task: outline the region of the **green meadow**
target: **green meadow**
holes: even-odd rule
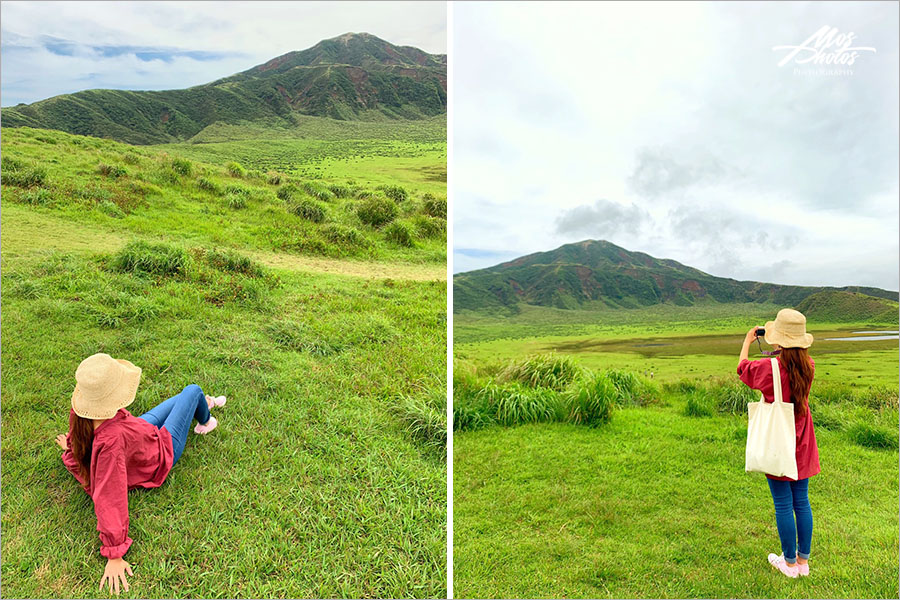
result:
[[[58,132],[23,128],[3,130],[2,343],[3,422],[2,577],[5,597],[95,597],[103,569],[92,503],[63,466],[52,437],[66,430],[75,368],[84,357],[101,351],[142,366],[142,382],[130,411],[137,415],[192,383],[229,400],[216,414],[221,425],[205,438],[191,433],[184,455],[160,489],[129,492],[131,548],[125,558],[135,566],[128,597],[440,597],[446,595],[446,203],[443,183],[417,179],[418,170],[392,180],[368,159],[390,162],[382,143],[370,135],[359,143],[374,150],[354,169],[352,150],[332,157],[345,169],[314,177],[302,169],[327,159],[327,142],[267,169],[264,143],[245,141],[248,154],[189,153],[202,145],[136,146]],[[442,152],[399,158],[419,161],[438,174],[446,171]],[[402,140],[388,139],[397,154],[416,154]]]
[[[749,328],[774,318],[779,306],[753,305],[658,306],[642,309],[589,312],[527,307],[510,316],[465,312],[454,316],[454,594],[458,597],[695,597],[880,598],[897,596],[898,544],[898,341],[870,342],[826,341],[856,331],[897,329],[897,323],[808,323],[816,340],[810,352],[817,366],[810,402],[823,471],[810,480],[814,525],[810,578],[788,580],[766,563],[768,552],[780,553],[771,497],[763,475],[744,472],[746,404],[759,396],[739,382],[735,371],[743,337]],[[754,342],[750,358],[761,358]]]

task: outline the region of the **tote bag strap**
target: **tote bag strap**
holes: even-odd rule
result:
[[[772,357],[771,359],[774,389],[774,403],[783,403],[782,389],[779,365],[776,358]]]

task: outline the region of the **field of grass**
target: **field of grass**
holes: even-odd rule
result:
[[[52,438],[66,429],[75,368],[83,358],[98,351],[125,358],[144,368],[142,382],[130,411],[138,415],[193,382],[230,400],[218,414],[220,427],[206,438],[191,434],[184,455],[162,488],[129,493],[132,546],[125,558],[135,566],[128,597],[443,597],[446,593],[446,344],[445,219],[439,213],[444,188],[429,202],[426,190],[410,183],[384,180],[389,188],[255,171],[251,164],[227,167],[235,158],[207,163],[173,149],[129,146],[106,140],[24,128],[3,131],[2,342],[3,421],[2,576],[4,597],[96,597],[103,566],[92,503],[64,468]],[[360,221],[361,205],[372,197],[394,201],[397,215],[375,227]],[[326,212],[322,222],[306,220],[293,210],[302,202],[317,202]],[[408,246],[389,227],[409,223]],[[427,237],[413,225],[428,225]]]
[[[810,350],[818,368],[810,402],[821,456],[822,473],[811,480],[810,493],[815,518],[811,578],[790,582],[767,565],[766,554],[780,551],[771,498],[763,476],[743,472],[747,402],[757,398],[736,379],[737,358],[746,329],[773,318],[779,307],[761,305],[688,307],[663,307],[595,312],[536,308],[506,318],[468,313],[454,316],[454,594],[458,597],[891,597],[897,595],[898,543],[898,342],[826,342],[849,331],[897,328],[891,323],[810,323],[816,341]],[[630,378],[639,393],[623,396],[618,382]]]
[[[326,142],[312,142],[315,159],[305,154],[285,157],[285,171],[259,170],[267,152],[279,144],[261,139],[226,143],[226,148],[203,156],[216,162],[197,161],[188,151],[200,145],[136,146],[54,131],[20,128],[3,130],[3,202],[28,206],[31,210],[59,215],[76,222],[98,224],[111,231],[162,238],[174,237],[190,243],[207,243],[238,249],[385,262],[446,264],[446,198],[443,181],[417,183],[414,177],[400,178],[405,169],[383,170],[381,161],[413,161],[423,169],[446,170],[444,150],[421,156],[398,141],[360,140],[360,146],[338,151]],[[319,160],[337,160],[356,162],[341,167],[340,174],[300,176],[295,173]],[[381,155],[372,164],[366,146],[399,145],[392,156]],[[353,145],[352,141],[333,142]]]

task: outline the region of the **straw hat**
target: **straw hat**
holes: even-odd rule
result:
[[[784,348],[796,347],[801,348],[809,348],[813,342],[813,335],[806,333],[806,317],[801,313],[792,309],[781,309],[777,315],[775,321],[770,321],[765,324],[765,333],[764,338],[767,344],[772,345],[776,344]]]
[[[126,360],[114,359],[106,353],[97,353],[83,360],[77,369],[75,375],[77,383],[72,396],[72,409],[80,417],[94,419],[108,419],[113,417],[119,409],[126,407],[134,401],[142,370]]]

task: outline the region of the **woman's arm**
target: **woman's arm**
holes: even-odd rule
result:
[[[753,341],[755,341],[758,337],[756,334],[757,327],[755,326],[747,332],[744,340],[739,359],[739,363],[745,360],[749,360],[749,348]]]
[[[129,521],[127,493],[127,476],[124,450],[121,446],[121,441],[99,449],[94,456],[96,464],[92,464],[91,483],[94,506],[98,524],[97,526],[102,544],[101,554],[108,559],[101,585],[109,581],[110,589],[117,593],[120,586],[127,590],[126,572],[131,575],[130,565],[122,558],[132,543],[132,539],[128,537]]]

